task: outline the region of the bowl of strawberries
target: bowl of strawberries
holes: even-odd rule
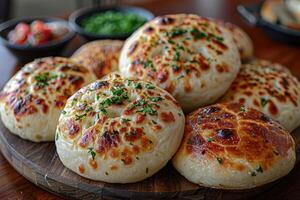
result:
[[[13,19],[0,24],[0,40],[1,44],[8,48],[18,59],[20,61],[28,61],[40,57],[60,55],[64,49],[65,46],[71,41],[75,34],[71,29],[66,21],[61,19],[56,18],[42,17],[36,17],[32,18]]]

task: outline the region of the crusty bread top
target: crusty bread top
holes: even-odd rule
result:
[[[172,94],[179,102],[184,110],[191,110],[201,105],[210,103],[220,95],[219,91],[211,97],[207,97],[216,91],[215,86],[222,84],[226,90],[227,86],[232,82],[236,75],[240,66],[240,59],[238,50],[229,31],[225,28],[213,20],[190,14],[179,14],[175,15],[167,15],[158,17],[147,23],[132,35],[125,43],[121,53],[119,66],[121,74],[126,77],[136,77],[155,83]],[[198,98],[199,92],[208,96]],[[192,97],[189,104],[183,100]]]
[[[178,104],[172,96],[162,89],[147,82],[130,79],[123,79],[119,74],[113,73],[83,88],[73,95],[68,101],[60,118],[57,130],[57,146],[62,143],[71,145],[74,154],[78,151],[86,152],[91,148],[93,164],[98,159],[98,164],[103,165],[99,168],[94,166],[92,171],[100,170],[99,176],[104,174],[104,169],[112,170],[111,177],[125,166],[130,167],[140,166],[151,162],[154,167],[145,173],[146,166],[143,166],[141,178],[147,176],[160,168],[162,164],[166,163],[165,159],[169,160],[179,145],[183,133],[184,121],[184,116],[182,111]],[[104,175],[107,181],[121,181],[122,177],[108,180],[109,176]],[[104,178],[94,177],[86,175],[90,178],[99,180],[103,180]],[[64,151],[59,145],[61,157],[63,157]],[[91,156],[87,152],[85,158],[81,160],[85,160]],[[177,142],[172,141],[175,138],[180,138]],[[147,156],[153,155],[149,160],[145,162],[148,158]],[[176,144],[173,146],[164,146],[169,144]],[[77,166],[68,166],[77,169]],[[178,132],[173,132],[176,127]],[[87,162],[84,166],[90,166]],[[171,134],[174,136],[171,141]],[[68,165],[68,161],[63,161]],[[160,158],[155,155],[161,155]],[[136,172],[142,169],[138,168]],[[110,162],[109,166],[106,162]],[[81,170],[81,174],[85,175]]]
[[[295,146],[292,138],[281,125],[271,119],[259,111],[249,108],[247,108],[240,104],[234,103],[228,104],[217,104],[197,110],[187,116],[184,138],[181,149],[185,153],[180,156],[191,156],[195,159],[201,159],[205,158],[208,162],[218,162],[223,168],[249,172],[253,177],[258,173],[262,173],[272,169],[272,167],[280,159],[284,159],[291,150],[294,150]],[[252,169],[254,171],[246,171]]]
[[[91,72],[90,72],[85,68],[73,62],[66,58],[54,57],[49,57],[47,58],[37,59],[32,62],[25,65],[5,86],[3,90],[0,94],[0,102],[9,107],[14,113],[16,120],[18,120],[22,117],[40,112],[47,114],[50,109],[62,109],[66,101],[74,92],[82,87],[88,80],[95,79]]]
[[[115,40],[100,40],[96,41],[90,42],[82,46],[73,54],[71,58],[75,61],[92,70],[96,75],[99,78],[111,72],[118,70],[118,66],[119,56],[123,43],[123,41]]]
[[[279,64],[270,62],[265,60],[254,60],[253,62],[243,65],[237,77],[229,89],[224,96],[221,101],[233,101],[243,103],[249,107],[252,107],[266,114],[272,118],[278,120],[286,128],[290,131],[299,125],[300,111],[300,84],[296,77],[291,74],[287,68]]]

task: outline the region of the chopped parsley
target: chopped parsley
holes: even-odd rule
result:
[[[222,164],[223,160],[222,158],[218,157],[216,158],[219,164]]]
[[[59,136],[60,135],[56,133],[55,141],[56,140],[58,140]]]
[[[148,83],[144,86],[148,89],[154,89],[155,88],[152,84]]]
[[[155,102],[157,102],[163,100],[163,98],[161,97],[149,97],[150,101]]]
[[[171,37],[174,37],[182,35],[188,32],[187,31],[187,30],[179,28],[174,28],[171,33]]]
[[[34,78],[36,81],[35,85],[39,86],[40,87],[44,87],[49,85],[49,83],[48,82],[52,80],[54,80],[58,78],[58,75],[52,75],[51,77],[49,72],[45,72],[45,73],[35,76]]]
[[[210,137],[208,138],[207,139],[208,142],[212,142],[213,140],[214,139]]]
[[[145,114],[153,115],[157,115],[157,111],[153,109],[152,104],[146,104],[145,106],[137,110],[137,112]]]
[[[184,75],[182,74],[176,79],[178,80],[184,78]]]
[[[142,89],[142,84],[138,82],[139,83],[135,83],[134,87],[136,88],[134,89]]]
[[[179,66],[177,64],[173,64],[172,67],[174,71],[178,71],[179,70]]]
[[[259,99],[262,101],[260,102],[262,107],[265,107],[268,102],[268,99],[263,98]]]
[[[61,112],[64,116],[67,112],[65,110],[62,110]]]
[[[88,113],[86,113],[79,115],[75,114],[75,120],[78,121],[85,117],[87,114]]]
[[[180,59],[180,54],[175,48],[175,54],[174,61],[179,61]]]
[[[241,113],[242,112],[246,112],[246,108],[243,104],[240,108]]]
[[[171,44],[175,44],[175,42],[173,40],[169,39],[168,38],[168,42]]]
[[[263,169],[260,164],[255,170],[257,171],[255,172],[258,172],[263,173]]]
[[[132,82],[132,80],[127,79],[126,82],[127,80],[127,85],[130,86]]]
[[[217,41],[222,42],[223,42],[224,38],[219,36],[216,36],[214,37]]]
[[[251,176],[256,176],[256,174],[253,170],[253,172],[251,172]]]
[[[91,155],[93,160],[95,159],[96,153],[91,146],[89,149],[88,147],[89,151],[88,149],[88,154],[90,154]]]
[[[121,119],[122,123],[125,123],[131,121],[131,119],[123,118]]]
[[[148,59],[148,61],[147,59],[144,63],[144,68],[147,68],[149,67],[153,70],[151,71],[156,71],[156,70],[152,61]]]
[[[205,33],[200,31],[196,28],[194,28],[191,30],[191,34],[197,39],[207,38],[209,36]]]

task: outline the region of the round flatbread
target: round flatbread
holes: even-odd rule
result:
[[[107,74],[118,70],[118,66],[119,56],[121,49],[123,45],[123,41],[115,40],[99,40],[97,41],[89,42],[78,49],[71,57],[74,61],[79,63],[86,67],[95,73],[98,78],[100,78]]]
[[[187,116],[184,137],[181,147],[174,157],[173,162],[174,167],[185,177],[192,182],[203,186],[224,189],[247,189],[257,187],[275,180],[289,173],[295,164],[296,157],[295,150],[295,145],[292,137],[280,124],[274,121],[259,111],[241,105],[236,103],[228,104],[217,104],[202,108],[195,111]]]
[[[189,14],[178,14],[158,17],[147,23],[132,35],[125,43],[120,56],[119,71],[125,77],[137,77],[154,83],[171,93],[178,101],[186,113],[200,106],[212,103],[222,95],[228,88],[235,78],[240,68],[240,59],[238,50],[229,31],[218,23],[212,20]]]
[[[162,89],[147,82],[129,79],[123,79],[119,74],[111,74],[103,79],[93,83],[75,93],[68,101],[60,118],[57,130],[56,148],[59,156],[63,164],[70,169],[80,175],[91,179],[114,183],[127,183],[139,181],[151,176],[167,164],[180,145],[184,130],[184,115],[179,105],[172,96]]]
[[[0,111],[2,120],[5,126],[13,133],[25,139],[37,142],[42,141],[53,141],[60,112],[68,98],[76,91],[88,83],[95,80],[96,78],[93,74],[85,68],[73,62],[66,58],[54,57],[49,57],[47,58],[37,59],[32,62],[27,64],[14,76],[9,80],[0,94]]]
[[[291,131],[300,125],[300,84],[296,77],[291,74],[287,68],[282,65],[263,60],[256,60],[251,63],[243,65],[236,79],[230,88],[221,100],[222,102],[233,101],[242,103],[249,107],[252,107],[262,112],[281,123],[287,130]]]
[[[223,22],[223,24],[232,34],[232,36],[238,48],[242,61],[246,62],[252,59],[253,57],[254,51],[253,44],[251,39],[245,31],[239,27],[233,24],[227,22]]]

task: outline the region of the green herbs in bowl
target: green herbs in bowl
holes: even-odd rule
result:
[[[83,19],[82,20],[80,24],[83,29],[88,32],[93,34],[106,35],[121,35],[130,34],[133,32],[147,21],[145,18],[140,16],[133,13],[128,13],[116,11],[105,11],[107,12],[96,13]]]

